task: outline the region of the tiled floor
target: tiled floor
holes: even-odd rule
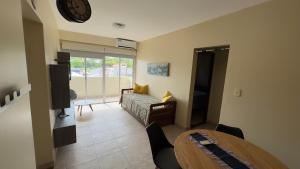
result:
[[[83,107],[83,113],[81,117],[77,114],[77,143],[61,148],[57,150],[57,157],[55,169],[154,169],[155,167],[152,161],[152,157],[147,135],[144,127],[120,107],[120,105],[116,103],[110,103],[106,104],[93,105],[94,110],[92,113],[88,106]],[[184,131],[184,130],[174,125],[164,128],[167,136],[172,144],[178,134]]]

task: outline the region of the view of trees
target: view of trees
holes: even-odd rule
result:
[[[86,73],[90,76],[100,76],[102,75],[103,67],[103,61],[102,59],[92,58],[85,58],[87,59],[80,57],[71,57],[71,68],[72,76],[84,76],[85,74],[85,63],[86,65]],[[133,59],[128,58],[124,58],[112,57],[107,56],[106,58],[105,56],[105,66],[106,76],[118,76],[119,74],[124,75],[131,75],[133,70]],[[121,63],[120,66],[121,66],[119,69],[119,62]]]

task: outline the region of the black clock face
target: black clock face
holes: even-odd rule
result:
[[[88,20],[91,16],[91,8],[89,3],[88,0],[57,0],[57,7],[62,16],[69,21],[82,23]]]

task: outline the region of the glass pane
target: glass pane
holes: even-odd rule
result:
[[[120,87],[121,89],[130,88],[132,87],[133,79],[133,59],[129,58],[120,58]]]
[[[86,62],[87,84],[87,99],[91,99],[95,102],[99,102],[97,103],[103,102],[103,61],[102,59],[94,58],[86,58]]]
[[[119,59],[118,57],[114,57],[106,56],[105,59],[105,96],[106,102],[118,101],[119,99],[120,94],[119,75]]]
[[[74,90],[75,91],[77,95],[77,99],[85,99],[86,96],[85,91],[85,63],[84,58],[80,57],[72,57],[70,58],[71,66],[71,75],[70,88]]]

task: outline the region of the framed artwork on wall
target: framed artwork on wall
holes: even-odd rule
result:
[[[147,70],[148,74],[162,76],[169,76],[169,63],[148,63],[147,66]]]

